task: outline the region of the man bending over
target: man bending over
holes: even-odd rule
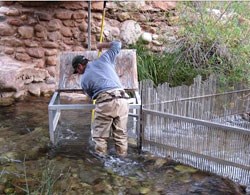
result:
[[[104,157],[107,153],[107,147],[109,136],[112,135],[115,143],[115,149],[118,156],[124,157],[127,155],[128,143],[127,127],[128,113],[128,102],[127,100],[129,96],[125,93],[119,78],[115,70],[115,59],[121,49],[121,42],[117,41],[111,42],[97,43],[97,49],[101,50],[108,47],[108,50],[102,54],[99,58],[91,62],[82,55],[75,56],[72,61],[72,65],[75,73],[83,74],[81,76],[81,86],[83,90],[91,99],[96,100],[95,114],[94,117],[92,133],[92,138],[95,144],[95,152],[99,155]]]

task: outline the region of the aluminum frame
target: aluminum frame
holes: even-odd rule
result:
[[[57,132],[57,125],[60,118],[61,112],[63,110],[92,110],[96,107],[95,106],[94,104],[61,104],[60,101],[61,97],[60,96],[60,91],[55,91],[50,101],[48,106],[49,126],[50,140],[53,145],[56,145],[58,141],[55,136]],[[128,100],[130,104],[129,105],[129,109],[133,111],[132,114],[130,111],[129,116],[133,117],[137,120],[136,127],[137,138],[139,141],[140,127],[140,123],[141,99],[138,91],[134,91],[134,97],[132,97]]]

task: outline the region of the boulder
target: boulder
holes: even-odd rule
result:
[[[14,61],[14,60],[8,57],[1,57],[0,60],[0,88],[1,92],[14,91],[18,91],[18,84],[16,81],[16,76],[21,68],[25,65],[20,62]]]
[[[136,43],[139,38],[141,35],[142,31],[140,25],[136,21],[132,20],[128,20],[122,23],[120,36],[121,40],[125,42],[127,44],[132,44]]]
[[[143,41],[147,42],[148,43],[152,42],[152,34],[147,32],[143,32],[145,33],[142,33],[141,37]]]
[[[9,97],[10,95],[15,98],[20,96],[20,94],[26,94],[26,92],[30,92],[34,95],[40,95],[41,91],[39,86],[37,89],[33,87],[36,86],[34,85],[38,86],[42,85],[43,87],[43,91],[44,91],[48,90],[41,84],[45,84],[47,80],[50,76],[47,70],[43,69],[35,68],[33,63],[26,63],[14,60],[11,58],[7,56],[1,56],[0,59],[0,89],[1,95],[2,97],[7,96]],[[48,86],[49,90],[51,90],[51,86],[55,88],[55,83],[52,84],[54,85]]]

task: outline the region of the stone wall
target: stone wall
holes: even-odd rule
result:
[[[0,2],[0,97],[13,97],[17,99],[30,94],[37,96],[51,94],[57,87],[57,76],[60,68],[57,62],[57,58],[61,51],[85,51],[88,47],[88,2],[84,1],[70,2],[50,1],[32,2]],[[162,50],[163,45],[161,36],[167,33],[169,38],[174,37],[177,28],[171,25],[171,23],[176,17],[173,13],[172,17],[166,18],[166,13],[175,8],[176,4],[173,2],[158,2],[139,1],[135,2],[107,2],[104,35],[104,41],[110,41],[116,39],[120,39],[123,43],[124,47],[137,41],[141,37],[148,42],[148,46],[154,50]],[[91,2],[91,49],[95,49],[96,44],[100,38],[103,2]]]

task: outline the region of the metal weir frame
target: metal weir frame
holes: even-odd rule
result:
[[[61,104],[60,90],[59,90],[53,93],[53,95],[48,106],[49,124],[50,140],[53,145],[56,145],[58,141],[56,137],[55,137],[57,129],[56,129],[59,119],[60,119],[61,111],[66,110],[92,110],[96,107],[95,106],[94,104],[83,104],[85,103],[79,104]],[[141,103],[140,96],[138,91],[134,91],[134,97],[129,99],[130,104],[129,105],[129,110],[131,111],[132,110],[133,112],[129,112],[129,116],[134,117],[135,117],[137,121],[136,125],[137,139],[139,139],[140,125],[140,117]],[[77,91],[79,90],[74,90]]]
[[[60,67],[59,82],[59,89],[55,91],[52,97],[48,106],[49,118],[49,123],[50,139],[53,145],[57,145],[57,139],[55,136],[57,130],[56,129],[62,110],[91,110],[95,108],[95,104],[91,103],[69,104],[71,103],[63,104],[62,103],[60,94],[63,92],[73,93],[71,92],[82,92],[80,84],[80,75],[76,74],[72,74],[73,70],[71,63],[73,58],[77,55],[82,54],[88,58],[89,60],[93,60],[97,58],[98,52],[96,51],[76,51],[72,52],[71,51],[67,52],[63,52],[59,55],[58,60],[58,67]],[[132,113],[129,114],[129,116],[133,117],[137,120],[136,129],[137,139],[139,139],[140,125],[141,98],[139,92],[139,85],[137,75],[136,51],[132,49],[122,49],[116,59],[116,71],[125,90],[127,92],[130,94],[130,99],[128,99],[130,106],[130,112],[132,109]]]

